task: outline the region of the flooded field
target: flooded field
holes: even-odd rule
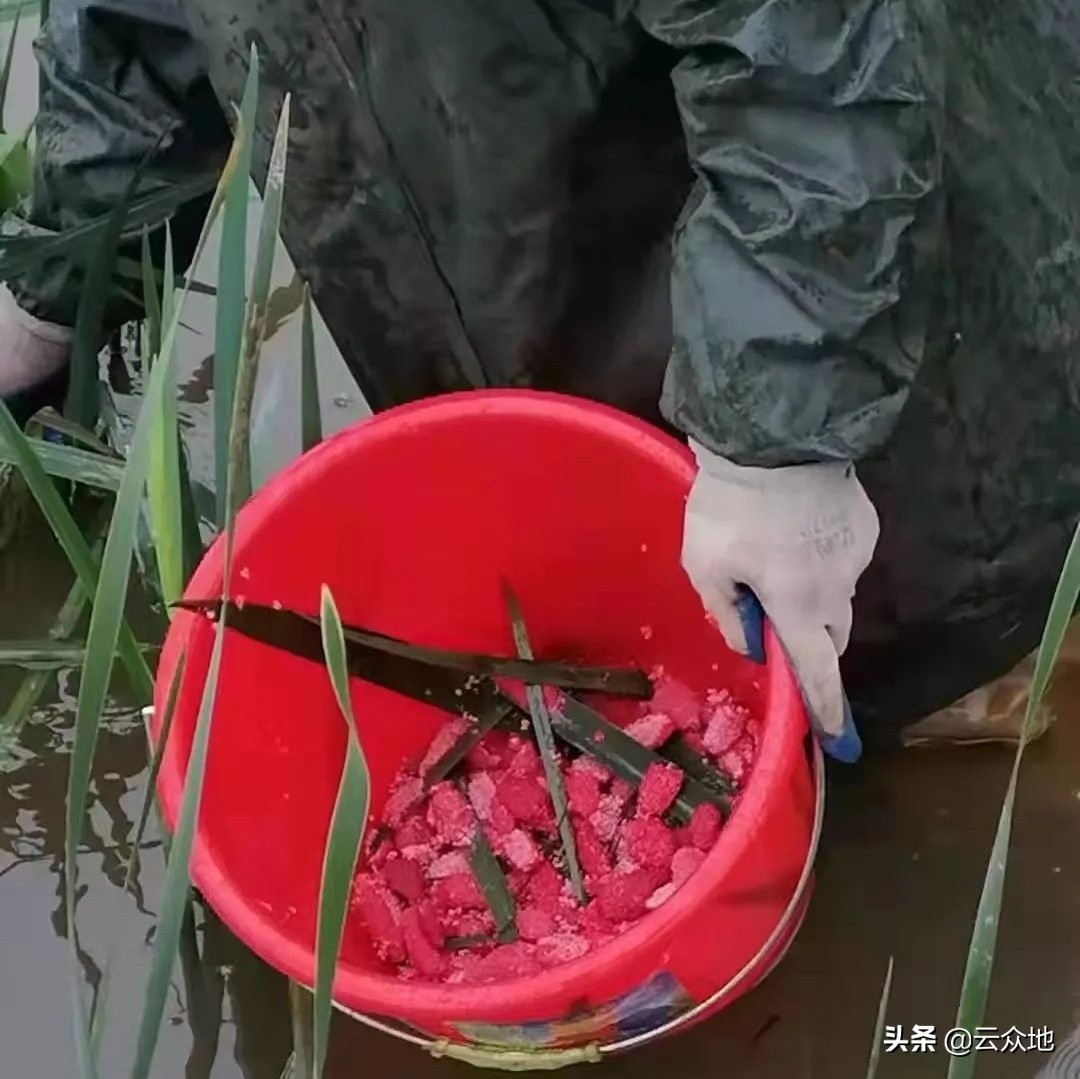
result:
[[[721,1016],[661,1046],[590,1068],[597,1079],[665,1074],[693,1079],[860,1079],[864,1074],[882,980],[890,955],[896,962],[890,1024],[934,1026],[938,1050],[886,1054],[881,1073],[887,1079],[943,1079],[949,1062],[939,1040],[952,1023],[974,913],[1012,754],[986,747],[951,751],[907,750],[831,771],[825,832],[810,915],[789,955],[764,985]],[[74,671],[48,675],[42,700],[22,729],[0,731],[0,1075],[14,1079],[64,1079],[75,1074],[62,882],[64,797],[76,687]],[[1025,761],[988,1024],[1001,1030],[1049,1027],[1060,1046],[1080,1020],[1080,728],[1080,667],[1063,670],[1054,694],[1060,719]],[[162,867],[160,840],[151,831],[134,895],[121,887],[146,778],[145,736],[137,707],[117,695],[98,750],[89,827],[80,859],[79,921],[86,983],[107,985],[107,1023],[102,1059],[102,1079],[126,1076],[145,985]],[[168,1008],[154,1074],[165,1079],[280,1079],[291,1049],[286,983],[239,945],[213,916],[200,910]],[[0,638],[45,636],[71,582],[65,562],[34,514],[0,557]],[[289,411],[274,404],[295,393],[299,292],[286,259],[277,268],[279,327],[265,356],[256,428],[269,451],[256,462],[259,476],[278,468],[299,448],[297,428]],[[338,1018],[327,1076],[466,1076],[470,1068],[434,1061],[348,1020]],[[209,482],[210,354],[210,301],[196,296],[185,319],[183,412],[196,481]],[[367,412],[321,324],[319,336],[324,423],[330,432]],[[1029,1079],[1050,1063],[1050,1052],[982,1052],[977,1074],[984,1079]],[[26,120],[33,112],[35,73],[22,35],[11,108]],[[20,689],[23,673],[0,668],[0,717]],[[1061,1060],[1048,1075],[1080,1078],[1080,1067]],[[149,638],[156,623],[146,610],[142,627]],[[199,277],[212,280],[213,252]]]
[[[679,1076],[852,1079],[863,1075],[882,977],[890,954],[897,962],[890,1023],[934,1025],[941,1036],[951,1025],[972,919],[1009,762],[1009,752],[988,747],[948,751],[908,750],[868,760],[856,769],[833,769],[816,889],[808,920],[787,959],[762,986],[724,1015],[666,1044],[590,1070],[602,1077],[653,1075],[658,1067]],[[0,941],[0,1032],[5,1074],[24,1079],[51,1079],[74,1074],[62,903],[63,805],[75,688],[72,672],[60,672],[27,727],[5,745],[0,763],[0,902],[5,922]],[[1080,697],[1080,670],[1065,671],[1055,696],[1063,716],[1025,764],[988,1026],[1051,1027],[1060,1043],[1078,1020],[1080,994],[1080,729],[1067,711]],[[117,698],[103,736],[95,776],[91,823],[80,859],[79,919],[86,956],[84,975],[91,983],[107,972],[109,1013],[102,1074],[109,1079],[126,1075],[145,981],[162,861],[156,840],[144,850],[139,894],[123,893],[122,881],[145,778],[144,737],[138,712]],[[187,1079],[279,1079],[290,1049],[286,984],[237,944],[212,917],[200,936],[204,962],[179,971],[154,1074]],[[61,557],[39,529],[28,529],[0,567],[0,637],[45,632],[69,582]],[[329,1076],[469,1074],[465,1067],[432,1061],[344,1018],[336,1025]],[[898,1079],[944,1077],[948,1057],[939,1051],[888,1056],[882,1075]],[[981,1053],[980,1077],[1035,1077],[1050,1054]],[[19,678],[7,670],[0,677],[0,707],[6,708]]]

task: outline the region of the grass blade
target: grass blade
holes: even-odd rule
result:
[[[99,582],[99,567],[70,511],[46,473],[36,454],[16,424],[5,404],[0,400],[0,443],[6,445],[75,572],[84,591],[93,596]],[[130,630],[124,625],[120,631],[118,653],[128,672],[134,692],[139,699],[147,700],[153,695],[153,678]]]
[[[151,373],[146,401],[138,416],[106,540],[92,606],[86,642],[86,655],[77,700],[67,799],[67,883],[68,919],[73,924],[76,868],[75,855],[81,840],[89,783],[101,714],[104,708],[113,661],[122,625],[144,489],[146,485],[155,410],[159,411],[169,383],[171,351],[164,354]]]
[[[984,1017],[991,981],[1020,768],[1029,731],[1047,690],[1054,667],[1080,594],[1080,529],[1078,525],[1066,556],[1049,610],[1037,655],[1020,737],[1000,815],[976,914],[964,975],[955,1026],[974,1033]],[[948,1070],[948,1079],[969,1079],[974,1075],[976,1054],[951,1057]]]
[[[99,1066],[102,1037],[104,1029],[108,1003],[108,993],[110,982],[110,967],[107,963],[102,972],[101,980],[94,994],[91,1006],[88,1025],[89,1047],[94,1061],[95,1067]]]
[[[181,654],[174,670],[167,696],[159,736],[153,748],[146,788],[141,806],[123,887],[124,892],[129,890],[134,880],[139,860],[139,853],[154,804],[157,780],[173,723],[182,677],[186,664],[186,652]]]
[[[316,970],[312,1028],[314,1079],[321,1079],[327,1056],[332,1002],[332,990],[348,907],[348,901],[370,803],[369,775],[349,697],[349,683],[340,617],[329,588],[324,585],[322,590],[321,613],[322,636],[326,665],[338,705],[348,729],[345,759],[330,825],[321,878],[316,939]]]
[[[869,1057],[866,1079],[876,1079],[882,1050],[884,1033],[893,977],[894,965],[893,957],[890,957],[880,999]]]
[[[290,96],[286,94],[283,101],[264,188],[263,209],[254,264],[244,335],[244,359],[237,374],[235,393],[250,398],[254,396],[256,364],[244,361],[260,352],[266,334],[271,281],[281,222],[290,114]],[[252,491],[252,479],[249,450],[243,456],[243,469],[232,484],[233,496],[240,504],[248,499]],[[250,407],[244,410],[245,420],[243,430],[232,429],[231,437],[242,438],[250,446]],[[251,384],[243,384],[245,373]]]
[[[84,664],[78,694],[69,774],[65,827],[65,900],[69,945],[77,950],[75,903],[77,876],[76,857],[83,831],[91,774],[113,661],[121,628],[142,506],[142,496],[147,483],[152,436],[172,383],[173,342],[177,331],[179,308],[167,331],[162,354],[150,373],[145,401],[137,419],[102,558],[101,568],[91,609]],[[197,262],[215,211],[212,207],[194,256]],[[147,1072],[154,1044],[146,1055],[145,1030],[140,1029],[139,1052],[145,1055]],[[167,893],[161,919],[177,896]],[[161,999],[163,1005],[170,971],[166,970]],[[181,906],[186,904],[186,866]],[[175,941],[168,966],[175,956]],[[155,1044],[158,1029],[152,1031]]]
[[[250,199],[250,177],[255,114],[259,87],[259,70],[255,52],[253,48],[237,126],[238,158],[234,180],[227,193],[223,212],[215,328],[214,373],[214,427],[215,469],[219,527],[224,520],[229,438],[238,367],[242,350],[245,320],[247,219]]]
[[[0,424],[0,463],[20,466],[22,449],[26,448],[36,459],[46,482],[50,476],[113,492],[119,489],[123,468],[121,461],[73,447],[54,444],[20,434],[21,445],[14,443],[8,436],[6,428]]]
[[[300,399],[301,421],[301,452],[306,452],[322,441],[323,435],[320,406],[311,296],[309,287],[305,282],[303,296],[301,332],[301,376]]]
[[[91,1022],[83,1006],[82,997],[75,965],[69,971],[70,989],[73,1007],[72,1011],[74,1023],[74,1037],[76,1048],[76,1060],[79,1079],[99,1079],[94,1042],[94,1035],[91,1029]]]
[[[161,348],[162,318],[161,301],[156,284],[156,273],[151,254],[148,229],[144,229],[142,236],[141,263],[141,274],[143,289],[143,305],[145,316],[147,338],[146,343],[146,352],[147,358],[157,357]]]
[[[181,807],[168,858],[163,897],[142,1014],[139,1023],[132,1079],[148,1079],[157,1045],[173,969],[176,962],[190,893],[189,865],[205,774],[206,759],[228,612],[223,611],[217,625],[188,762]],[[238,141],[234,141],[193,259],[189,279],[193,277],[210,230],[237,175],[237,162],[243,155]],[[237,429],[245,426],[243,411],[250,412],[250,399],[235,399],[227,474],[227,486],[244,463],[246,443],[234,436]],[[227,489],[225,502],[223,590],[227,596],[231,584],[232,562],[232,530],[236,503]],[[162,359],[155,365],[151,380],[168,368],[173,351],[172,343],[188,288],[184,285],[162,349]]]
[[[165,232],[165,249],[162,273],[161,315],[163,327],[170,325],[174,318],[177,299],[175,280],[175,259],[171,229],[168,220],[164,224]]]
[[[183,519],[181,504],[181,476],[179,430],[175,388],[170,378],[163,391],[160,408],[153,409],[154,424],[151,436],[151,455],[147,478],[147,491],[150,526],[156,560],[160,593],[167,607],[181,596],[184,582]],[[166,224],[165,282],[161,305],[162,317],[171,322],[175,304],[171,268],[173,258],[171,231]],[[171,348],[174,344],[175,337],[171,334],[168,343]]]
[[[313,1031],[313,1016],[311,995],[303,986],[291,979],[288,986],[293,1043],[293,1053],[282,1074],[294,1076],[298,1079],[310,1079],[312,1072],[311,1032]]]
[[[88,449],[111,460],[122,462],[122,457],[111,447],[86,428],[62,416],[50,407],[46,407],[35,414],[26,425],[28,430],[34,427],[51,430],[81,444]]]
[[[516,913],[516,904],[503,870],[481,828],[477,826],[470,850],[470,866],[492,913],[496,928],[496,939],[503,944],[517,940]]]
[[[132,1071],[132,1079],[148,1079],[154,1055],[190,896],[189,865],[204,776],[209,735],[220,669],[226,621],[223,617],[217,627],[198,715],[185,783],[183,799],[168,861],[154,949],[137,1039],[136,1056]]]
[[[579,903],[583,905],[587,902],[583,877],[577,852],[562,775],[559,766],[551,720],[542,689],[534,684],[526,684],[525,693],[554,811],[572,890]],[[522,659],[530,660],[534,658],[520,603],[508,583],[504,582],[503,589],[517,650]]]
[[[33,162],[28,143],[29,130],[21,136],[0,132],[0,212],[15,209],[21,199],[29,193],[32,182]]]
[[[679,733],[659,748],[660,755],[681,769],[686,774],[709,788],[720,798],[727,802],[729,796],[736,792],[736,784],[703,755],[692,749],[685,739],[683,734]]]
[[[495,699],[484,714],[470,721],[468,727],[454,743],[431,767],[423,776],[423,790],[428,790],[435,784],[448,777],[451,773],[483,739],[488,734],[519,714],[519,710],[513,702]]]
[[[457,651],[414,644],[357,626],[344,626],[343,630],[350,658],[372,651],[403,659],[432,668],[470,675],[475,685],[485,678],[498,678],[583,691],[604,692],[634,697],[651,695],[651,684],[642,672],[631,669],[583,667],[556,661],[538,661]],[[234,609],[229,613],[232,627],[249,636],[302,657],[318,657],[318,619],[303,613],[247,602],[242,609]],[[181,609],[216,614],[221,605],[219,600],[185,600],[175,604]]]
[[[180,475],[180,504],[182,541],[181,546],[184,558],[183,579],[186,583],[190,579],[204,554],[203,540],[200,529],[200,517],[197,509],[188,461],[182,433],[178,430],[177,435],[177,451]]]
[[[85,261],[114,221],[111,212],[58,233],[12,237],[4,236],[0,249],[0,280],[8,280],[51,260]],[[186,204],[213,191],[218,178],[216,174],[207,173],[130,201],[123,219],[124,231],[121,238],[125,242],[138,240],[145,226],[159,226]]]
[[[555,734],[574,748],[597,759],[613,772],[637,787],[651,764],[665,762],[663,757],[644,746],[594,710],[566,696],[558,707],[549,708]],[[687,823],[697,805],[707,802],[714,804],[724,813],[730,808],[727,799],[692,777],[688,775],[669,813],[674,820],[681,824]]]
[[[19,27],[22,11],[22,2],[16,6],[12,20],[11,29],[6,48],[3,66],[0,72],[0,126],[2,126],[4,111],[6,103]]]
[[[68,397],[64,412],[71,419],[89,429],[96,424],[99,414],[99,390],[98,359],[104,343],[104,318],[106,306],[112,292],[114,270],[127,214],[145,170],[164,138],[164,130],[131,176],[120,198],[110,213],[92,255],[85,264],[85,273],[77,309],[70,355]]]
[[[53,670],[78,666],[84,661],[86,650],[84,641],[60,641],[52,639],[27,639],[0,642],[0,666],[10,666],[19,667],[29,670]],[[142,646],[145,651],[152,646]]]
[[[118,291],[124,290],[124,286],[120,284],[120,279],[125,279],[132,283],[141,283],[144,294],[147,286],[144,263],[141,257],[137,260],[121,256],[116,261],[115,270]],[[218,289],[205,283],[181,274],[176,276],[176,282],[179,287],[187,287],[189,295],[197,295],[216,297]],[[155,290],[164,280],[164,274],[151,264],[151,288]]]

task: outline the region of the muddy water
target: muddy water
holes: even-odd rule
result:
[[[664,1045],[591,1070],[600,1077],[647,1076],[659,1069],[685,1077],[854,1079],[862,1074],[887,956],[897,961],[891,1022],[950,1027],[974,908],[1009,761],[1007,752],[988,748],[951,751],[910,750],[866,761],[858,770],[834,770],[816,891],[806,924],[788,957],[764,985],[721,1017]],[[4,749],[0,774],[0,1031],[4,1077],[52,1079],[74,1075],[62,895],[63,803],[75,685],[71,672],[59,673],[27,727]],[[1066,715],[1080,694],[1080,670],[1069,670],[1055,692],[1065,718],[1030,753],[1023,781],[994,989],[987,1023],[1003,1028],[1050,1026],[1061,1041],[1076,1022],[1080,996],[1080,727]],[[145,784],[144,743],[139,715],[119,696],[112,702],[98,755],[89,829],[80,857],[81,977],[92,986],[107,969],[108,1005],[102,1074],[109,1079],[127,1074],[146,974],[161,873],[161,854],[155,835],[148,839],[136,894],[122,891],[129,841]],[[212,919],[197,928],[201,953],[178,970],[154,1075],[190,1079],[279,1079],[289,1052],[289,1025],[285,985]],[[0,568],[0,637],[43,633],[68,584],[61,558],[39,530],[30,530]],[[466,1068],[432,1061],[343,1019],[336,1027],[328,1075],[336,1079],[375,1074],[467,1075]],[[943,1076],[948,1059],[940,1052],[888,1056],[882,1075],[899,1079]],[[1047,1054],[981,1054],[979,1076],[1033,1077]],[[0,678],[0,704],[6,707],[18,678],[5,671]]]
[[[600,1079],[667,1074],[732,1079],[854,1079],[862,1077],[887,957],[897,962],[890,1023],[933,1025],[940,1036],[951,1024],[973,915],[1010,760],[1002,749],[910,751],[870,759],[856,769],[833,770],[815,897],[805,926],[786,960],[761,987],[722,1016],[662,1046],[590,1069]],[[51,677],[27,727],[0,735],[0,1076],[16,1079],[64,1079],[75,1074],[61,877],[64,802],[76,681],[70,670]],[[1079,669],[1066,672],[1055,693],[1063,719],[1028,755],[1018,813],[988,1026],[1049,1027],[1061,1043],[1080,1017],[1080,727],[1070,714],[1080,707]],[[88,985],[107,984],[107,1025],[102,1050],[102,1079],[127,1075],[146,977],[162,868],[159,840],[151,829],[134,893],[122,890],[130,841],[146,781],[142,720],[119,686],[102,734],[86,838],[79,857],[80,978]],[[242,948],[217,921],[200,910],[168,1006],[154,1075],[168,1079],[279,1079],[289,1054],[290,1033],[285,984]],[[0,638],[44,635],[70,583],[63,560],[39,524],[31,524],[0,561]],[[258,475],[266,475],[299,447],[295,425],[275,402],[295,393],[299,294],[286,259],[280,259],[276,283],[281,325],[267,354],[260,390]],[[469,1075],[468,1068],[431,1061],[347,1020],[337,1021],[328,1073],[334,1079],[376,1075]],[[194,298],[187,316],[183,405],[197,481],[210,483],[210,301]],[[324,422],[331,431],[365,412],[322,325],[318,326]],[[949,1059],[938,1051],[886,1055],[881,1074],[888,1079],[939,1079]],[[1036,1076],[1049,1053],[980,1053],[979,1077],[1017,1079]],[[12,109],[20,121],[32,114],[34,73],[25,48],[19,49]],[[21,683],[21,673],[0,669],[0,716]],[[198,276],[212,280],[213,255]],[[1080,1077],[1064,1065],[1055,1075]]]

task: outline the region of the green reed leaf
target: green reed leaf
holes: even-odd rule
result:
[[[348,902],[370,804],[370,779],[349,695],[349,682],[341,620],[330,589],[324,585],[322,589],[321,620],[325,661],[338,706],[347,725],[347,741],[345,759],[330,824],[321,877],[316,939],[316,970],[312,1024],[313,1078],[321,1079],[327,1058],[334,978],[348,910]]]

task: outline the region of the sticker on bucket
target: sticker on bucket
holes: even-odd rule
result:
[[[583,1002],[560,1019],[516,1025],[497,1025],[477,1023],[459,1023],[454,1025],[463,1038],[481,1045],[509,1048],[564,1048],[596,1041],[609,1042],[644,1034],[675,1018],[694,1003],[673,975],[662,971],[639,986],[606,1005],[591,1007]]]

